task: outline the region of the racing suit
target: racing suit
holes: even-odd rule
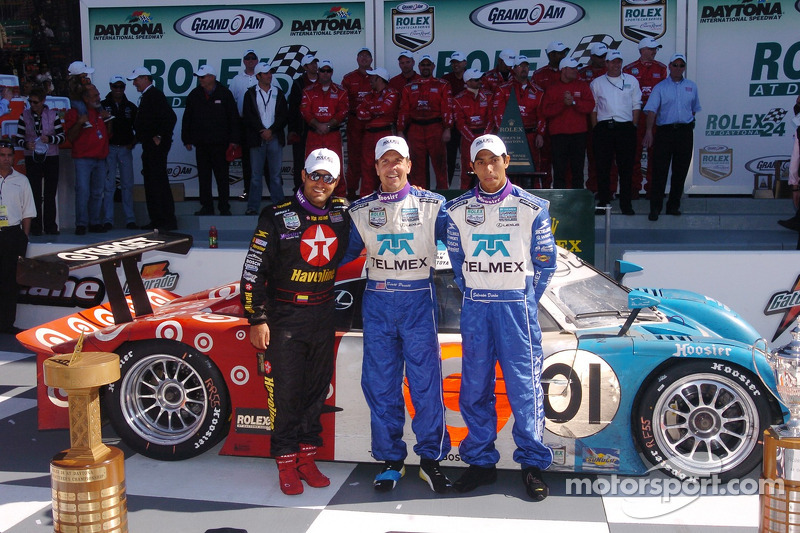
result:
[[[446,159],[446,146],[442,138],[443,130],[453,126],[452,108],[452,97],[450,85],[441,79],[430,77],[416,80],[403,88],[396,130],[406,138],[413,164],[409,178],[412,185],[428,188],[426,168],[429,155],[436,179],[436,188],[441,189],[449,189]]]
[[[461,320],[462,350],[462,378],[459,406],[469,434],[460,444],[460,457],[470,465],[488,467],[498,463],[499,453],[494,446],[497,430],[497,414],[495,410],[495,363],[499,362],[514,417],[512,434],[517,447],[513,459],[524,466],[547,468],[552,462],[552,450],[542,443],[545,420],[542,389],[540,381],[543,358],[537,304],[555,270],[557,257],[548,211],[548,202],[530,194],[507,181],[501,190],[493,194],[484,193],[477,187],[447,203],[447,246],[457,285],[464,293]]]
[[[269,406],[272,431],[271,454],[275,457],[298,452],[300,444],[322,446],[320,414],[333,376],[335,334],[333,289],[337,267],[347,247],[350,223],[345,199],[333,197],[324,210],[313,206],[299,189],[291,201],[265,208],[262,212],[245,259],[240,288],[245,314],[251,325],[267,323],[270,329],[270,342],[265,354],[266,364],[265,388],[272,390],[273,407]]]
[[[469,90],[462,91],[454,100],[454,117],[456,126],[461,135],[460,150],[461,158],[461,175],[460,188],[464,190],[469,189],[471,178],[467,174],[470,169],[470,147],[475,138],[485,133],[491,122],[492,118],[491,108],[492,92],[480,89],[475,93]]]
[[[372,454],[378,461],[403,461],[407,455],[406,444],[402,441],[405,418],[405,409],[402,389],[404,368],[415,413],[411,426],[418,440],[413,451],[423,459],[442,460],[450,449],[450,438],[446,429],[440,351],[437,333],[437,307],[432,277],[437,253],[436,239],[444,236],[446,222],[443,197],[429,191],[413,189],[408,185],[394,193],[376,192],[353,203],[350,210],[352,228],[349,247],[343,262],[354,259],[366,245],[367,284],[362,305],[364,340],[364,351],[361,384],[371,415]]]
[[[305,157],[317,148],[326,148],[336,152],[340,160],[344,162],[342,140],[340,130],[341,124],[347,119],[349,107],[347,95],[344,89],[335,83],[330,83],[325,89],[320,83],[316,83],[303,90],[300,110],[303,118],[309,126],[309,130],[306,140]],[[337,125],[324,134],[319,134],[311,123],[315,119],[323,124],[335,120]],[[347,183],[346,179],[340,179],[334,191],[335,196],[347,196]],[[340,177],[345,178],[343,163],[340,167]]]
[[[622,72],[634,76],[639,83],[642,94],[642,110],[646,104],[653,89],[656,85],[667,78],[667,66],[658,61],[644,62],[639,59],[623,67]],[[634,158],[632,180],[632,198],[635,199],[639,197],[643,182],[646,177],[645,192],[649,194],[651,184],[653,180],[653,144],[647,150],[647,164],[646,175],[642,173],[641,163],[643,148],[643,139],[646,132],[646,114],[641,112],[636,132],[637,138]]]
[[[510,69],[505,72],[502,72],[496,68],[493,68],[486,72],[482,78],[482,82],[483,88],[494,94],[501,85],[508,83],[511,79],[511,71]]]
[[[369,75],[357,69],[346,74],[343,78],[341,84],[348,94],[349,102],[349,117],[346,128],[346,134],[348,161],[347,170],[348,184],[347,182],[348,198],[355,198],[359,185],[364,178],[362,174],[362,151],[373,152],[374,147],[365,142],[365,126],[364,122],[356,118],[358,108],[366,96],[372,92]],[[369,189],[365,192],[370,193],[374,189]]]
[[[361,158],[361,183],[360,196],[366,196],[377,190],[378,184],[375,167],[374,148],[380,139],[393,133],[400,101],[399,93],[387,85],[381,92],[372,91],[366,95],[357,110],[357,120],[362,123],[364,129]]]

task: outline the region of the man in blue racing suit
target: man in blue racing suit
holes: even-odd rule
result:
[[[380,190],[353,203],[350,209],[351,221],[350,244],[342,263],[357,257],[366,245],[367,284],[362,303],[364,340],[362,388],[371,412],[372,456],[386,463],[373,482],[377,491],[390,491],[405,473],[406,444],[402,441],[405,418],[405,410],[402,390],[404,365],[415,415],[411,426],[418,440],[413,450],[421,457],[419,475],[437,493],[446,492],[452,485],[439,468],[439,462],[449,452],[451,445],[445,422],[440,352],[437,333],[437,306],[432,278],[437,252],[436,240],[444,237],[446,226],[443,197],[430,191],[412,189],[408,181],[411,164],[407,142],[399,137],[388,136],[379,140],[375,148],[376,170],[380,180]]]
[[[549,203],[510,183],[505,175],[510,159],[501,138],[493,135],[483,135],[474,140],[470,149],[471,163],[480,185],[446,204],[448,221],[447,246],[456,282],[464,294],[461,318],[462,352],[462,377],[459,406],[469,434],[460,444],[460,457],[470,465],[453,487],[460,492],[469,492],[479,486],[495,482],[499,453],[495,447],[497,420],[495,408],[495,364],[499,361],[514,419],[512,434],[517,447],[513,459],[522,465],[523,481],[529,496],[535,501],[541,501],[549,494],[540,472],[552,463],[553,451],[542,443],[544,420],[543,392],[540,381],[542,366],[541,332],[537,317],[537,304],[556,268],[556,252],[548,209]]]

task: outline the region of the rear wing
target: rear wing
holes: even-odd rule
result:
[[[136,317],[153,313],[137,264],[141,259],[143,253],[155,250],[186,255],[193,244],[191,235],[170,233],[162,234],[155,230],[154,232],[117,240],[111,240],[87,246],[65,250],[32,258],[20,258],[17,267],[17,282],[22,285],[56,289],[61,288],[67,280],[70,271],[99,264],[102,273],[111,309],[116,325],[133,321],[116,268],[121,264],[124,271]]]

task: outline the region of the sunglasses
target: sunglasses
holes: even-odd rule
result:
[[[331,69],[324,68],[319,70],[320,73],[331,73],[334,71]]]
[[[306,175],[310,180],[315,182],[322,179],[324,183],[328,184],[332,184],[336,182],[339,176],[334,176],[330,174],[323,174],[316,172],[313,172]]]
[[[13,150],[14,146],[12,142],[8,140],[2,139],[4,140],[0,140],[0,148],[8,148]]]

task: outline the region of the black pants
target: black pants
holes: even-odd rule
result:
[[[621,122],[601,121],[593,128],[593,145],[597,175],[599,205],[607,205],[611,202],[610,179],[610,173],[612,161],[616,162],[619,178],[619,187],[620,209],[627,210],[632,208],[631,195],[632,171],[636,146],[636,129],[632,122]]]
[[[142,156],[142,170],[147,208],[151,223],[158,227],[176,225],[174,202],[167,172],[167,158],[171,144],[163,142],[157,146],[148,141],[148,146],[143,145]]]
[[[586,153],[586,132],[571,134],[559,134],[551,135],[551,152],[554,181],[552,186],[556,189],[566,189],[566,182],[567,168],[571,170],[572,189],[582,189],[584,180],[584,164]]]
[[[38,233],[42,231],[53,232],[59,229],[56,220],[56,198],[59,174],[59,156],[46,156],[42,161],[30,156],[25,157],[26,172],[35,202],[37,215],[31,224],[31,232]]]
[[[28,242],[28,238],[19,225],[0,228],[0,332],[6,331],[14,326],[16,315],[16,309],[19,287],[16,282],[17,258],[25,256]]]
[[[242,155],[241,159],[242,167],[243,191],[249,193],[252,170],[250,156],[250,146],[247,142],[247,127],[242,120],[241,127],[241,140]]]
[[[322,445],[320,417],[333,375],[335,334],[333,313],[335,304],[332,300],[318,305],[308,306],[271,302],[269,323],[271,338],[265,357],[271,370],[265,381],[268,391],[271,381],[274,410],[271,414],[272,435],[271,440],[271,453],[273,457],[298,452],[299,444]]]
[[[666,206],[667,211],[678,210],[693,152],[693,128],[689,123],[673,126],[658,126],[655,137],[653,152],[654,152],[653,185],[650,190],[651,197],[650,206],[650,211],[654,213],[661,213],[669,170],[671,165],[672,173],[670,191]]]
[[[211,177],[212,171],[217,185],[219,210],[224,213],[230,211],[229,198],[229,177],[228,170],[229,166],[226,156],[227,144],[201,144],[194,147],[196,155],[198,174],[200,202],[203,208],[213,210],[213,198]]]

